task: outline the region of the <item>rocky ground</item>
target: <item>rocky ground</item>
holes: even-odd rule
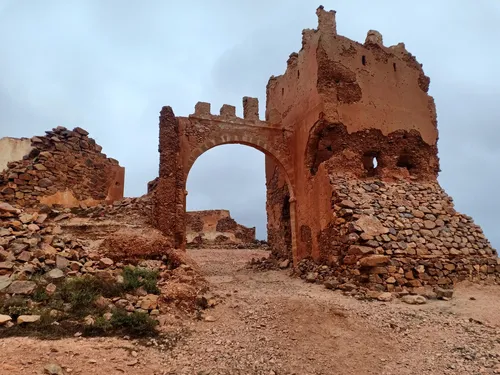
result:
[[[189,255],[196,260],[212,286],[216,304],[199,315],[199,319],[182,319],[174,314],[166,315],[164,325],[169,333],[161,340],[136,341],[124,338],[66,338],[61,340],[43,341],[31,338],[8,338],[0,340],[0,373],[16,375],[49,373],[89,374],[312,374],[500,374],[500,317],[497,313],[500,307],[500,287],[459,284],[451,301],[432,300],[422,305],[410,305],[397,300],[389,302],[358,300],[339,291],[332,291],[319,284],[306,283],[299,278],[290,278],[288,270],[255,271],[245,266],[254,257],[266,256],[268,252],[256,250],[213,250],[190,250]]]

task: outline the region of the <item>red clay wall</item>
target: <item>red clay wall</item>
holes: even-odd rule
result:
[[[109,203],[123,198],[124,180],[124,168],[120,166],[116,160],[107,158],[105,154],[101,153],[102,147],[96,144],[94,140],[88,137],[88,132],[80,128],[76,128],[72,131],[62,127],[57,127],[51,131],[47,131],[45,136],[38,136],[31,139],[32,150],[21,160],[9,162],[7,168],[0,172],[0,201],[10,202],[23,206],[35,206],[41,204],[66,206],[71,207],[81,205],[93,205],[103,202]]]
[[[186,237],[188,246],[205,246],[209,247],[214,246],[229,246],[243,244],[251,244],[256,241],[255,234],[255,228],[248,228],[238,223],[232,218],[228,210],[207,210],[203,211],[190,211],[186,213]]]
[[[297,212],[298,259],[308,256],[320,257],[318,235],[333,220],[330,199],[332,192],[328,175],[317,168],[327,159],[336,165],[337,172],[344,171],[359,179],[374,175],[387,179],[396,178],[435,179],[439,170],[436,144],[438,136],[434,101],[427,93],[429,82],[415,58],[401,44],[391,47],[383,47],[381,34],[370,30],[364,45],[336,34],[335,11],[327,12],[320,7],[317,12],[320,26],[315,30],[304,30],[301,52],[290,55],[285,75],[270,78],[267,88],[267,100],[266,119],[272,124],[277,124],[293,131],[289,146],[293,151]],[[276,177],[275,163],[266,157],[266,170],[268,189],[268,227],[270,231],[269,242],[272,247],[282,249],[285,232],[281,229],[277,214],[283,209],[284,192],[281,176]],[[379,165],[376,170],[370,170],[369,165],[375,156]]]

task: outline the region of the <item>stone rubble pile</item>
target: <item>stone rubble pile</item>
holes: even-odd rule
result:
[[[199,248],[222,249],[254,249],[269,250],[270,248],[267,241],[259,240],[254,240],[253,242],[247,243],[230,243],[232,242],[224,243],[204,243],[202,242],[198,243],[194,241],[186,246],[189,248]]]
[[[123,270],[125,266],[134,268],[134,265],[127,265],[113,260],[89,249],[85,240],[77,239],[63,232],[60,221],[68,217],[69,213],[54,211],[47,213],[29,212],[0,201],[0,302],[16,296],[29,300],[37,293],[41,291],[49,296],[54,294],[61,283],[67,278],[91,275],[111,283],[123,284]],[[110,299],[100,298],[96,303],[109,310],[115,307],[124,309],[129,312],[141,312],[156,316],[160,314],[160,295],[148,293],[142,287],[123,296]],[[158,288],[166,283],[166,279],[177,273],[185,278],[193,272],[190,266],[183,264],[177,269],[172,270],[161,261],[145,260],[138,265],[159,271]],[[38,321],[40,316],[21,315],[17,319],[18,324]],[[0,325],[12,325],[11,316],[0,315]]]
[[[107,157],[102,151],[102,147],[96,144],[95,140],[87,136],[88,132],[80,128],[69,130],[64,127],[58,127],[46,132],[46,136],[36,136],[31,138],[32,150],[23,160],[9,162],[7,169],[0,173],[0,201],[23,206],[35,206],[39,204],[39,197],[48,196],[70,189],[78,200],[93,199],[99,201],[106,199],[110,173],[112,169],[118,167],[118,161]]]
[[[321,244],[323,260],[321,265],[312,267],[308,261],[302,262],[298,269],[307,279],[332,280],[341,284],[352,283],[374,290],[400,293],[411,292],[423,292],[438,288],[451,289],[456,282],[463,281],[500,283],[500,260],[481,230],[470,217],[454,211],[452,200],[437,183],[420,183],[408,181],[395,182],[367,181],[348,179],[341,176],[330,176],[334,192],[332,200],[335,215],[332,225],[321,233],[319,240]]]
[[[89,207],[85,204],[81,204],[80,207],[73,209],[72,212],[82,217],[87,217],[97,219],[95,220],[110,218],[110,217],[117,218],[125,218],[129,219],[131,216],[145,218],[147,222],[152,213],[152,197],[148,195],[134,198],[124,198],[118,201],[113,202],[113,204],[100,204]]]

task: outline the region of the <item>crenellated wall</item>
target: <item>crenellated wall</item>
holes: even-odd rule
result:
[[[257,98],[243,97],[243,118],[237,117],[235,107],[226,104],[221,107],[219,116],[212,114],[209,103],[200,102],[196,104],[194,113],[186,117],[176,117],[170,107],[163,107],[160,116],[159,135],[160,169],[158,178],[148,184],[148,190],[154,190],[154,220],[158,228],[162,230],[164,234],[174,239],[175,246],[179,248],[185,248],[186,244],[186,182],[190,169],[198,157],[206,151],[214,147],[225,144],[240,144],[255,148],[273,159],[281,170],[281,174],[290,192],[290,196],[293,197],[294,177],[291,154],[287,146],[291,132],[281,128],[272,127],[269,123],[259,120],[258,103]],[[294,220],[293,214],[295,210],[291,209],[290,221]],[[292,250],[293,248],[293,233],[292,229]]]

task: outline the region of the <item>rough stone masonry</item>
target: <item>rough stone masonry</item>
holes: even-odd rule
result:
[[[0,138],[0,201],[27,207],[34,207],[42,204],[49,205],[57,204],[68,207],[83,206],[93,206],[103,202],[111,203],[122,198],[124,189],[124,168],[120,166],[118,162],[102,153],[102,147],[96,144],[95,140],[89,137],[86,130],[79,128],[69,130],[64,127],[58,127],[46,132],[46,136],[36,136],[29,139]]]
[[[471,218],[456,212],[451,199],[440,187],[437,178],[439,170],[437,117],[434,100],[428,93],[430,80],[415,57],[400,43],[394,46],[385,46],[380,32],[370,30],[363,45],[337,34],[336,12],[317,8],[318,28],[303,30],[301,51],[290,54],[284,75],[271,77],[268,83],[265,121],[259,120],[257,99],[244,97],[244,118],[236,117],[234,106],[223,104],[219,115],[211,114],[210,103],[197,103],[193,114],[187,117],[176,117],[171,107],[163,107],[160,118],[160,171],[153,197],[153,222],[178,248],[186,247],[186,178],[193,163],[204,151],[222,144],[235,143],[251,146],[266,154],[268,240],[276,257],[290,259],[296,267],[302,261],[311,261],[325,266],[330,276],[378,290],[398,291],[419,288],[448,287],[460,280],[500,281],[500,263],[496,252]]]

